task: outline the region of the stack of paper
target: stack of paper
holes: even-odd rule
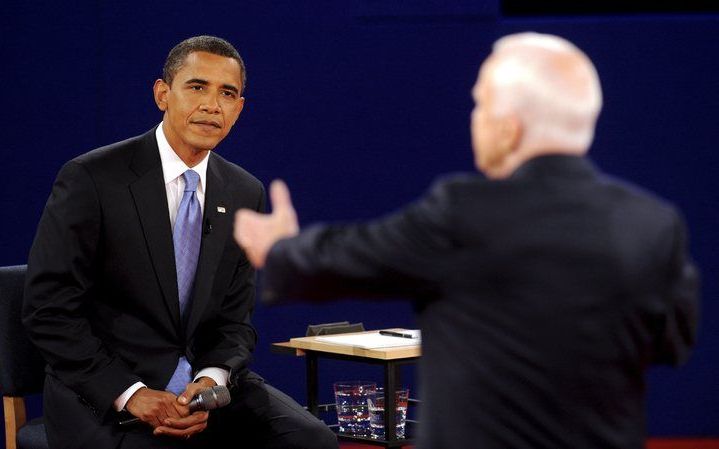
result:
[[[419,330],[403,330],[402,333],[412,335],[412,338],[398,337],[394,336],[382,335],[378,332],[358,334],[344,334],[324,336],[320,336],[314,337],[319,341],[333,344],[357,347],[368,349],[421,345],[421,336]]]

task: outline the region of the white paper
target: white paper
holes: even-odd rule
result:
[[[420,345],[421,341],[420,330],[404,330],[400,333],[412,334],[415,338],[407,338],[382,335],[378,333],[354,334],[346,334],[323,336],[314,337],[319,341],[332,344],[357,347],[369,349],[383,348]]]

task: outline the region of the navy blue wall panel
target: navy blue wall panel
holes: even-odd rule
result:
[[[90,149],[146,131],[161,119],[150,94],[167,52],[177,41],[195,34],[217,34],[235,43],[248,67],[247,105],[231,136],[216,151],[243,166],[265,182],[280,176],[290,183],[302,223],[367,218],[391,211],[420,195],[438,173],[473,170],[468,129],[472,87],[480,61],[488,54],[492,41],[501,34],[529,29],[560,34],[576,42],[596,62],[606,95],[592,157],[602,168],[648,187],[681,206],[690,226],[692,250],[702,270],[704,281],[703,319],[699,344],[692,360],[680,370],[655,369],[650,376],[648,429],[653,435],[719,435],[719,389],[715,374],[719,363],[719,328],[711,318],[719,313],[717,280],[719,260],[713,252],[719,237],[716,127],[719,105],[716,52],[719,39],[719,18],[707,16],[644,16],[587,18],[501,19],[495,2],[417,2],[410,7],[370,0],[297,2],[288,0],[271,2],[78,2],[71,8],[55,2],[9,2],[0,18],[0,80],[4,89],[0,146],[5,175],[0,185],[0,265],[24,263],[40,214],[55,175],[63,162]],[[364,322],[367,327],[414,326],[411,306],[399,300],[365,303],[349,299],[338,303],[269,308],[259,304],[254,321],[261,337],[254,368],[276,386],[303,402],[303,360],[270,354],[268,344],[304,333],[307,324],[345,319]],[[381,379],[376,369],[334,361],[322,366],[322,400],[331,399],[330,381],[351,378]],[[412,369],[404,374],[413,389]]]

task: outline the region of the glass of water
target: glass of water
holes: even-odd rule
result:
[[[384,388],[376,388],[374,392],[369,393],[367,401],[368,405],[371,434],[371,438],[381,440],[385,440],[384,414],[385,410]],[[409,393],[409,389],[401,389],[395,391],[396,411],[395,409],[396,434],[398,439],[405,439],[405,430]]]
[[[341,381],[333,384],[339,428],[339,433],[346,435],[362,437],[370,437],[370,418],[368,408],[368,395],[376,390],[376,383],[364,381]]]

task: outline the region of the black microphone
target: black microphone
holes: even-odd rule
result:
[[[212,232],[213,228],[209,218],[206,218],[205,221],[205,225],[204,234],[208,235],[209,234]]]
[[[203,390],[192,398],[188,406],[191,414],[197,411],[207,411],[223,407],[229,404],[231,400],[230,392],[226,386],[217,385]],[[141,420],[136,417],[118,422],[121,425],[135,424]]]

